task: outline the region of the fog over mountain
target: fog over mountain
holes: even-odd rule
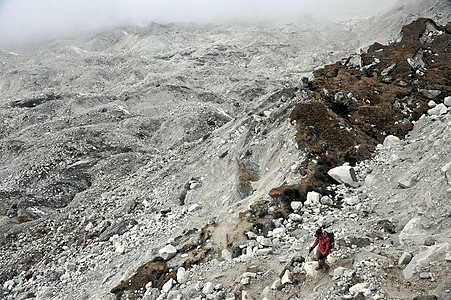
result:
[[[1,0],[0,5],[0,45],[28,42],[71,36],[126,25],[143,25],[153,22],[161,23],[174,22],[218,23],[243,22],[249,23],[282,20],[296,19],[304,15],[311,15],[329,18],[333,18],[346,14],[375,14],[392,5],[396,1],[390,0],[373,1],[367,0],[352,0],[338,1],[326,0],[316,1],[298,0],[294,1],[290,0],[244,0],[219,1],[197,0],[186,1],[176,0],[153,0],[149,1],[141,0],[98,0],[94,1],[82,0],[78,1],[64,0],[60,1],[44,0]]]

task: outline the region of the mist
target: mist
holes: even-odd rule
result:
[[[367,14],[371,15],[381,12],[394,4],[396,0],[287,0],[118,0],[0,0],[0,47],[7,45],[14,45],[77,35],[128,25],[145,25],[151,22],[164,23],[175,22],[216,23],[247,23],[281,21],[301,17],[306,15],[332,19],[344,14],[357,15]]]

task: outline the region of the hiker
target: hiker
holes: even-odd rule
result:
[[[321,227],[316,230],[315,238],[316,237],[315,241],[312,247],[309,249],[309,253],[311,253],[315,247],[319,244],[319,246],[316,253],[316,258],[319,264],[316,268],[316,270],[324,269],[323,270],[323,272],[327,273],[329,269],[329,265],[326,262],[327,254],[328,256],[331,246],[331,242],[329,237],[326,231],[323,231]]]

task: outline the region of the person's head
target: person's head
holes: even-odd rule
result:
[[[315,235],[315,237],[321,236],[323,233],[323,231],[321,227],[317,229]]]

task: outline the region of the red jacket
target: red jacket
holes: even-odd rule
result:
[[[318,243],[319,245],[319,250],[324,254],[322,255],[327,256],[330,250],[330,239],[327,234],[328,233],[324,231],[322,235],[317,237],[312,247],[313,248],[315,248]]]

